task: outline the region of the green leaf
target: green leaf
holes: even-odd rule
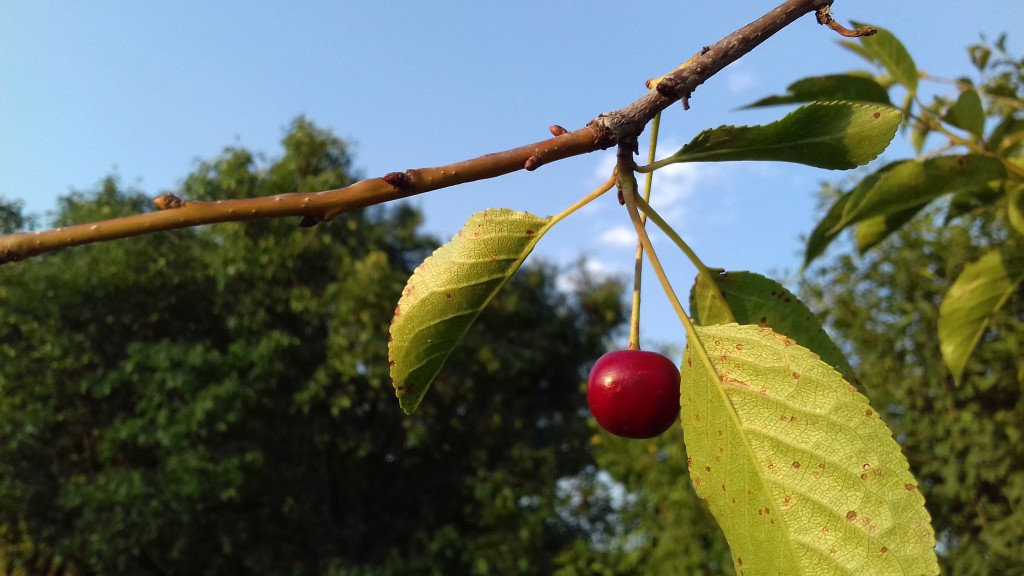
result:
[[[915,98],[913,93],[907,92],[904,97],[904,102],[900,109],[902,116],[908,118],[913,118],[913,109],[915,102]]]
[[[992,180],[988,186],[953,194],[943,223],[947,224],[959,217],[974,211],[988,208],[1003,198],[1006,193],[1003,188],[1006,180]]]
[[[1007,218],[1012,227],[1019,234],[1024,235],[1024,184],[1018,183],[1009,188],[1007,192],[1008,196]]]
[[[941,353],[956,382],[960,381],[965,365],[988,325],[991,318],[1014,292],[1024,277],[1024,255],[1008,246],[988,253],[978,260],[966,266],[944,297],[939,309],[938,331]]]
[[[1007,114],[995,127],[991,132],[986,142],[986,147],[990,150],[996,151],[1001,157],[1008,157],[1017,155],[1024,144],[1024,119],[1019,119],[1011,114]]]
[[[926,205],[919,205],[903,211],[870,218],[859,223],[855,230],[855,239],[858,252],[862,254],[876,245],[907,223],[923,209]]]
[[[916,92],[918,84],[918,70],[911,56],[903,44],[889,31],[872,25],[878,31],[874,35],[860,38],[861,44],[867,54],[876,62],[883,66],[894,79],[905,87],[911,92]],[[858,27],[864,26],[863,23],[853,23]]]
[[[984,72],[988,65],[992,52],[991,47],[984,45],[973,45],[968,48],[969,57],[972,63],[977,69],[980,72]]]
[[[391,377],[402,408],[407,414],[415,411],[431,383],[448,357],[480,313],[507,281],[518,269],[547,229],[549,219],[505,209],[496,209],[474,214],[453,239],[438,249],[419,266],[409,280],[398,303],[390,329],[389,358],[391,365]]]
[[[839,198],[831,207],[826,215],[815,228],[808,239],[803,266],[806,268],[813,260],[822,254],[830,243],[838,236],[838,232],[831,232],[839,222],[851,194],[847,193]]]
[[[841,40],[839,42],[840,46],[848,50],[858,56],[871,63],[876,63],[876,60],[874,56],[858,42],[850,40]]]
[[[671,157],[658,162],[657,166],[678,162],[742,161],[750,160],[794,162],[827,169],[850,169],[865,164],[878,156],[892,139],[901,120],[901,114],[892,107],[842,102],[814,103],[799,108],[780,120],[767,125],[742,127],[726,126],[703,131]]]
[[[688,343],[682,367],[681,404],[689,473],[699,495],[707,500],[730,545],[737,573],[749,576],[786,574],[903,575],[938,574],[934,534],[922,495],[892,434],[864,396],[809,350],[766,327],[731,325],[698,327]]]
[[[983,137],[985,118],[985,114],[980,96],[973,88],[962,91],[957,101],[947,112],[943,119],[947,123],[967,131],[979,139]]]
[[[787,94],[767,97],[746,106],[748,108],[819,101],[856,101],[892,105],[888,93],[885,88],[869,77],[847,74],[839,74],[805,78],[791,84],[787,88]]]
[[[719,325],[731,322],[727,310],[731,310],[736,322],[770,328],[776,332],[786,334],[819,356],[822,360],[836,369],[849,381],[856,383],[856,377],[844,354],[832,340],[811,310],[790,291],[776,281],[756,273],[744,271],[720,272],[714,279],[725,298],[728,306],[715,297],[706,278],[698,274],[690,293],[690,307],[693,321],[700,325]]]
[[[915,154],[920,155],[924,148],[926,141],[932,130],[929,123],[918,121],[913,124],[910,133],[910,138]]]
[[[1006,172],[1001,162],[993,157],[977,155],[941,156],[922,161],[914,160],[901,161],[885,166],[878,172],[866,178],[852,191],[844,209],[842,217],[829,233],[835,234],[851,224],[879,216],[902,213],[912,208],[922,206],[943,195],[974,192],[988,187],[990,181],[1005,178]]]

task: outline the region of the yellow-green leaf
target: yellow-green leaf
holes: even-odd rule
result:
[[[546,230],[549,219],[507,209],[496,209],[474,214],[453,239],[438,249],[419,266],[409,280],[397,305],[390,329],[389,357],[393,384],[402,409],[411,414],[418,406],[429,386],[452,351],[481,312],[506,282],[518,269]]]
[[[797,109],[778,121],[762,126],[725,126],[704,131],[673,155],[656,163],[658,167],[677,162],[746,161],[750,160],[791,162],[829,169],[849,169],[866,164],[878,156],[891,141],[901,121],[901,113],[889,106],[843,102],[816,102]]]
[[[822,360],[836,369],[849,381],[856,383],[855,373],[842,352],[825,331],[821,323],[809,308],[794,294],[777,281],[756,273],[744,271],[723,271],[715,276],[714,280],[725,299],[725,304],[716,298],[705,277],[698,274],[690,293],[690,308],[693,321],[697,324],[706,326],[732,323],[726,309],[731,312],[736,323],[768,327],[777,332],[786,334],[819,356]]]
[[[860,38],[861,44],[866,54],[885,68],[894,79],[905,87],[911,92],[915,92],[918,84],[918,71],[913,59],[903,44],[888,30],[875,26],[871,26],[878,31],[873,35]],[[862,27],[863,23],[854,22],[855,26]]]
[[[827,214],[817,225],[808,239],[805,252],[804,267],[808,266],[812,261],[823,253],[828,246],[838,235],[842,229],[836,229],[836,225],[841,221],[844,210],[851,197],[852,193],[843,193],[830,208]],[[870,175],[864,180],[877,177],[874,175]]]
[[[888,165],[863,180],[850,194],[843,207],[842,216],[829,232],[832,236],[851,224],[879,216],[903,213],[912,208],[922,206],[943,195],[969,193],[987,189],[991,181],[1005,178],[1006,171],[1000,160],[987,156],[970,154],[959,156],[941,156],[921,161],[915,160],[900,161]]]
[[[690,338],[682,365],[681,406],[690,477],[721,526],[730,545],[737,573],[747,575],[836,575],[913,576],[938,574],[934,534],[922,495],[892,434],[864,396],[812,352],[766,327],[731,325],[696,327],[697,342]]]
[[[960,95],[957,101],[947,112],[943,120],[970,133],[980,139],[983,135],[985,119],[985,115],[980,95],[973,89],[965,89]]]
[[[1012,228],[1019,234],[1024,235],[1024,183],[1015,183],[1007,188],[1007,193],[1008,197],[1007,218]]]
[[[876,245],[914,218],[925,206],[921,205],[912,207],[904,211],[873,217],[859,223],[855,230],[855,239],[858,252],[862,254]]]
[[[989,252],[977,261],[967,265],[949,289],[939,308],[938,331],[941,353],[955,380],[959,382],[968,359],[982,336],[992,317],[1015,291],[1024,278],[1024,255],[1008,246]]]
[[[892,105],[887,90],[869,76],[850,74],[836,74],[802,79],[789,85],[786,94],[767,97],[746,106],[748,108],[819,101],[827,102],[834,101],[866,102]]]

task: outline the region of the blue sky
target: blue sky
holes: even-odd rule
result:
[[[772,8],[777,1],[735,3],[660,1],[626,4],[595,0],[482,4],[478,2],[263,1],[89,2],[0,0],[0,196],[23,200],[28,211],[43,215],[69,189],[88,189],[110,172],[153,196],[176,187],[200,159],[212,158],[228,146],[243,146],[274,158],[286,126],[299,114],[353,142],[357,167],[368,177],[408,168],[439,165],[544,139],[550,123],[576,129],[600,113],[622,107],[643,94],[645,79],[668,71],[700,49]],[[821,183],[844,175],[781,163],[692,164],[659,173],[655,180],[654,203],[710,265],[776,274],[784,279],[799,267],[802,235],[814,228],[815,192]],[[838,38],[808,17],[788,28],[696,91],[688,113],[674,105],[663,118],[661,150],[670,152],[707,126],[764,123],[784,115],[785,109],[742,111],[737,108],[806,76],[862,68],[863,63],[837,45]],[[991,37],[1024,21],[1024,3],[1016,0],[902,2],[837,0],[832,8],[839,21],[866,21],[891,29],[905,42],[921,69],[947,77],[970,72],[964,49],[983,33]],[[428,230],[447,240],[473,212],[489,207],[507,207],[547,215],[557,213],[606,177],[611,153],[592,154],[497,179],[432,193],[412,201],[426,212]],[[554,229],[538,248],[538,255],[564,264],[585,256],[595,269],[616,273],[630,268],[634,246],[626,214],[609,196]],[[681,342],[681,329],[649,274],[644,321],[648,342]],[[677,290],[685,295],[694,273],[663,239],[657,242]],[[894,146],[884,158],[906,156],[906,147]],[[1010,29],[1010,48],[1020,54],[1019,40]]]

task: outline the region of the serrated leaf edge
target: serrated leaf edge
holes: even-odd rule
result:
[[[655,163],[660,166],[672,163],[710,161],[717,161],[703,159],[700,154],[684,156],[688,147],[697,142],[707,135],[722,130],[735,130],[765,128],[772,127],[785,121],[794,114],[806,109],[813,108],[835,106],[849,106],[853,108],[872,108],[887,109],[899,111],[892,107],[877,103],[860,102],[838,100],[834,101],[813,101],[806,103],[779,119],[766,124],[744,125],[721,125],[717,127],[704,129],[688,143],[684,145],[675,153]],[[860,162],[857,167],[866,165],[879,157],[892,141],[902,122],[902,118],[887,139],[886,145],[874,155]],[[791,143],[784,142],[770,145],[759,145],[756,149],[775,149],[789,147]],[[801,141],[803,142],[826,141],[832,139],[826,135],[821,137]],[[770,159],[764,161],[781,161],[795,163],[800,162]],[[759,161],[757,160],[727,160],[731,161]],[[832,171],[836,168],[824,168]],[[709,155],[715,152],[703,153]],[[837,168],[844,170],[850,168]],[[813,167],[819,166],[806,164]]]
[[[434,324],[462,316],[472,315],[473,317],[459,334],[452,338],[443,340],[454,344],[443,352],[424,356],[422,361],[406,369],[406,375],[410,374],[439,357],[443,357],[438,369],[424,386],[423,392],[411,406],[406,402],[403,385],[405,380],[400,383],[396,378],[396,360],[393,354],[393,341],[389,343],[389,351],[388,358],[391,365],[389,372],[401,407],[406,414],[412,414],[417,408],[448,357],[472,326],[475,319],[481,313],[516,272],[554,222],[551,218],[539,217],[529,213],[506,209],[489,209],[474,214],[467,220],[466,225],[477,218],[493,212],[533,218],[540,224],[523,251],[520,258],[498,258],[497,261],[516,262],[508,274],[489,276],[478,282],[461,283],[453,286],[464,288],[481,285],[498,280],[498,285],[493,288],[478,310],[453,314],[439,319]],[[406,296],[405,291],[422,269],[427,269],[428,263],[444,250],[453,250],[452,245],[460,238],[461,230],[451,240],[434,250],[414,271],[407,282],[396,308],[396,318]],[[472,265],[473,260],[450,259],[449,262],[459,262]],[[389,327],[389,333],[393,338],[395,323],[394,317]],[[441,291],[432,287],[421,298]]]

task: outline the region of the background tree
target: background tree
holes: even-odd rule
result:
[[[599,355],[622,318],[619,284],[581,278],[575,291],[555,287],[562,271],[543,265],[526,268],[480,319],[416,416],[406,417],[396,406],[386,362],[388,323],[406,277],[437,243],[418,232],[419,214],[407,205],[346,214],[327,226],[300,229],[293,220],[232,224],[108,244],[86,252],[66,253],[5,269],[0,281],[0,518],[8,544],[31,542],[31,552],[15,558],[22,567],[85,574],[333,573],[338,574],[533,574],[551,570],[552,560],[585,532],[559,513],[557,479],[575,475],[593,463],[585,445],[591,435],[581,391],[581,366]],[[352,178],[347,144],[300,118],[283,139],[284,156],[266,165],[244,149],[229,149],[185,178],[181,194],[194,199],[226,199],[342,187]],[[56,226],[146,211],[149,199],[107,177],[96,190],[62,198],[53,219]],[[13,205],[4,223],[24,225]]]
[[[808,278],[804,288],[824,313],[837,339],[847,344],[857,366],[861,385],[879,407],[887,407],[885,417],[899,439],[919,479],[940,545],[940,561],[947,574],[1011,574],[1019,571],[1024,560],[1024,375],[1024,291],[1019,290],[993,318],[989,332],[970,360],[961,384],[956,387],[940,353],[935,336],[938,323],[937,305],[963,267],[990,247],[1007,241],[1007,234],[990,215],[968,216],[955,223],[945,224],[936,209],[920,216],[862,259],[849,254],[835,256]]]
[[[1007,54],[1005,37],[970,47],[968,52],[978,77],[955,79],[953,96],[939,95],[928,105],[907,99],[909,138],[919,152],[925,151],[929,135],[946,146],[923,154],[922,165],[942,163],[948,150],[966,150],[966,162],[998,160],[1005,169],[1002,177],[973,173],[976,182],[927,180],[923,188],[907,182],[907,190],[920,196],[909,204],[894,202],[881,217],[862,221],[853,232],[860,255],[838,254],[808,277],[804,288],[857,363],[861,385],[878,406],[888,406],[887,418],[919,478],[936,531],[943,570],[951,574],[990,574],[1019,572],[1024,562],[1024,363],[1024,286],[1021,282],[1021,256],[1024,252],[1022,136],[1024,129],[1024,60]],[[976,348],[970,338],[975,332],[979,340]]]
[[[591,490],[605,486],[616,492],[614,498],[599,493],[596,506],[613,506],[605,515],[614,524],[598,534],[608,539],[585,546],[579,545],[565,556],[566,566],[559,572],[560,576],[679,574],[725,575],[735,573],[729,549],[721,531],[705,504],[696,494],[690,482],[681,430],[675,428],[653,440],[640,442],[618,438],[602,431],[592,437],[591,442],[598,465],[609,477],[589,483]]]

